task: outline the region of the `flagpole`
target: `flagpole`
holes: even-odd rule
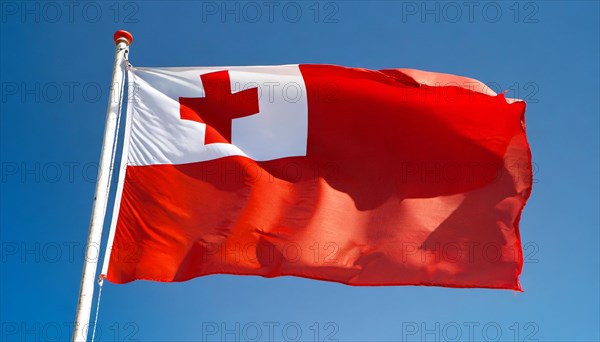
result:
[[[128,31],[119,30],[113,35],[116,46],[113,72],[110,90],[103,142],[98,171],[98,176],[93,203],[83,270],[82,275],[75,321],[73,329],[72,341],[86,341],[92,305],[101,240],[109,192],[113,161],[112,154],[117,138],[117,122],[121,106],[125,75],[124,65],[128,52],[128,47],[134,38]]]

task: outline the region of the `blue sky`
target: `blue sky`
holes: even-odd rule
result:
[[[502,2],[415,2],[411,1],[285,2],[165,2],[19,2],[0,2],[1,154],[1,278],[0,285],[2,340],[68,340],[74,317],[102,137],[114,49],[112,35],[116,29],[127,29],[135,35],[129,58],[135,66],[187,66],[322,63],[369,68],[414,68],[476,77],[498,91],[509,90],[509,96],[526,99],[528,131],[535,167],[535,188],[522,216],[521,229],[526,258],[521,281],[525,292],[417,287],[356,287],[289,277],[272,279],[218,275],[172,284],[137,282],[126,285],[104,284],[97,334],[103,341],[242,340],[295,340],[299,332],[301,341],[359,340],[430,341],[444,340],[513,341],[599,341],[599,44],[599,2],[592,1]]]

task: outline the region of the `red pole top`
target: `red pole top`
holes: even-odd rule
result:
[[[121,41],[125,41],[126,45],[130,45],[132,43],[133,39],[133,38],[132,34],[127,31],[123,30],[119,30],[115,32],[114,37],[114,41],[116,45],[117,44]]]

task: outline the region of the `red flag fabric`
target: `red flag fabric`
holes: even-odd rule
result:
[[[354,285],[426,285],[469,288],[493,288],[521,290],[519,279],[523,262],[518,222],[532,186],[531,155],[525,132],[525,103],[498,95],[478,81],[458,76],[407,69],[371,70],[324,65],[287,65],[283,66],[203,68],[131,68],[128,74],[130,87],[123,159],[126,168],[121,172],[103,274],[110,282],[125,283],[140,279],[166,282],[183,281],[209,274],[257,275],[267,277],[290,275]]]

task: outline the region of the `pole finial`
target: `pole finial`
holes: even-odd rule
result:
[[[124,41],[126,45],[130,45],[132,43],[133,39],[133,38],[132,34],[127,31],[123,30],[119,30],[115,32],[114,36],[114,40],[115,44],[117,44],[122,41],[123,43]]]

